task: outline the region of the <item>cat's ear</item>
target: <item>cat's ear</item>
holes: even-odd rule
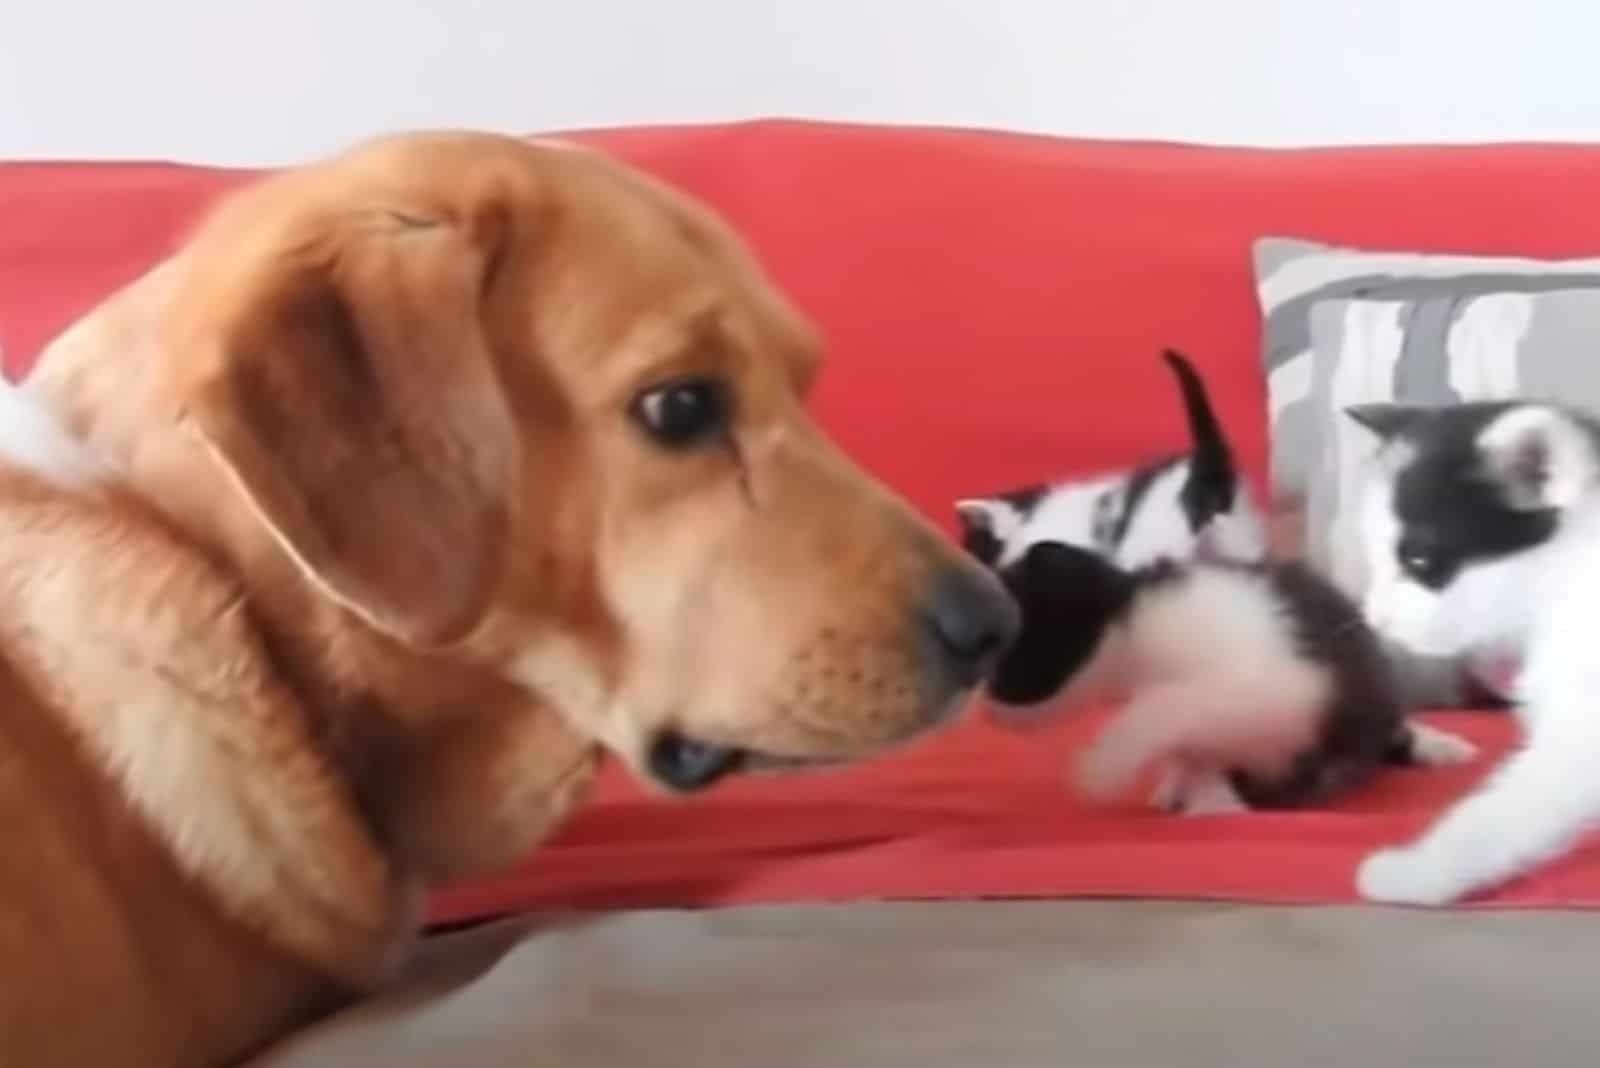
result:
[[[1514,508],[1528,511],[1567,508],[1592,491],[1600,480],[1600,458],[1596,439],[1568,415],[1552,407],[1530,405],[1513,409],[1491,422],[1478,436],[1478,445],[1488,474],[1500,486],[1505,501]]]
[[[1430,414],[1431,409],[1419,406],[1382,402],[1375,402],[1347,406],[1344,410],[1345,415],[1371,432],[1383,442],[1388,442],[1407,433],[1419,425]]]
[[[1016,508],[1006,500],[995,498],[969,498],[957,501],[954,506],[963,530],[968,533],[984,533],[1003,540],[1015,530],[1021,519]]]
[[[983,564],[990,567],[996,566],[1003,555],[1008,541],[1021,525],[1022,517],[1016,507],[1006,500],[997,498],[970,498],[956,502],[955,507],[960,524],[960,543],[966,551]]]

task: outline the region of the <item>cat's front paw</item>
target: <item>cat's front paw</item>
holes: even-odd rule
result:
[[[1379,903],[1422,906],[1439,906],[1449,904],[1460,895],[1455,882],[1442,866],[1416,849],[1397,848],[1382,850],[1368,856],[1359,867],[1356,878],[1357,890],[1364,899]]]
[[[1191,776],[1181,801],[1181,811],[1185,816],[1196,817],[1230,815],[1248,812],[1250,807],[1238,794],[1226,776],[1215,772],[1202,772]]]
[[[1411,728],[1411,753],[1413,762],[1420,766],[1441,767],[1468,764],[1475,760],[1478,754],[1478,747],[1470,741],[1457,735],[1426,724],[1412,723]]]

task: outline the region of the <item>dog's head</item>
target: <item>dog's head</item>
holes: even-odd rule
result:
[[[699,204],[593,153],[480,135],[439,134],[390,139],[247,189],[214,214],[176,262],[162,351],[181,422],[250,518],[318,595],[367,630],[442,665],[481,664],[527,692],[650,779],[673,789],[698,789],[739,766],[844,761],[898,742],[950,715],[1015,635],[1017,611],[998,583],[837,450],[806,414],[803,399],[818,369],[819,339],[730,230]]]

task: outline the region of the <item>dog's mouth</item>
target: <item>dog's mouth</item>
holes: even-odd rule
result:
[[[778,754],[695,739],[674,731],[666,731],[656,737],[650,746],[646,758],[646,765],[651,776],[672,790],[687,793],[703,790],[737,772],[774,772],[826,766],[840,761],[824,757],[802,757]]]

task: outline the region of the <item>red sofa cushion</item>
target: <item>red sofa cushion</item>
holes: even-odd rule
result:
[[[1249,244],[1269,232],[1367,246],[1551,256],[1600,254],[1600,148],[1556,146],[1263,150],[1077,141],[981,132],[779,122],[595,132],[580,136],[708,200],[748,236],[774,275],[823,326],[833,349],[814,406],[850,451],[949,528],[953,497],[1139,458],[1183,441],[1181,413],[1155,354],[1167,344],[1185,349],[1201,367],[1253,477],[1264,475],[1267,432]],[[1258,817],[1225,832],[1216,824],[1094,815],[1058,800],[1060,744],[1006,737],[974,723],[894,759],[831,777],[745,783],[668,812],[611,774],[596,805],[526,869],[444,896],[441,916],[540,902],[682,903],[904,892],[1193,893],[1207,885],[1233,895],[1299,899],[1349,896],[1348,875],[1361,851],[1412,826],[1469,781],[1464,775],[1396,775],[1337,813]],[[11,373],[23,372],[42,343],[99,297],[168,250],[208,200],[249,177],[248,173],[151,164],[0,164],[0,337]],[[1600,864],[1583,862],[1511,892],[1514,900],[1600,901]],[[1512,734],[1506,721],[1475,719],[1473,729],[1502,747]],[[1217,853],[1219,835],[1255,853]]]

